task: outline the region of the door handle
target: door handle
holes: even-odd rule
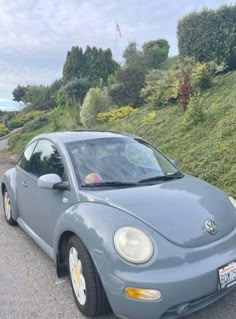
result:
[[[26,181],[23,181],[22,184],[24,187],[28,187],[28,185]]]

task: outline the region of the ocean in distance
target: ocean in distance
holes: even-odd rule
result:
[[[6,99],[0,98],[0,111],[8,111],[6,112],[18,111],[22,110],[22,102],[19,103],[15,101],[8,99]]]

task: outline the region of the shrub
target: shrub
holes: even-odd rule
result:
[[[177,72],[176,77],[178,81],[178,92],[179,96],[178,97],[178,103],[182,108],[185,112],[187,108],[188,103],[189,105],[190,97],[193,95],[194,91],[191,81],[191,77],[192,69],[191,65],[187,65],[187,66],[180,68],[181,69]]]
[[[207,63],[201,63],[197,62],[197,63],[193,65],[192,70],[191,79],[192,77],[192,83],[193,87],[197,90],[198,88],[200,89],[204,89],[209,88],[211,80],[211,74],[208,66]]]
[[[129,106],[126,106],[122,107],[110,110],[110,111],[98,113],[97,118],[98,121],[105,122],[113,122],[127,117],[135,111],[135,110],[133,107]]]
[[[216,60],[217,64],[224,62],[232,68],[236,68],[236,30],[235,26],[236,22],[236,5],[230,6],[223,6],[216,10],[205,9],[200,12],[194,12],[187,15],[179,21],[177,34],[179,51],[181,56],[189,56],[194,57],[199,62]]]
[[[160,69],[165,70],[177,70],[180,66],[180,60],[179,56],[172,56],[174,57],[170,57],[160,65]]]
[[[143,68],[138,66],[127,66],[129,67],[124,67],[118,70],[115,76],[115,80],[116,82],[109,87],[109,94],[111,97],[113,104],[122,106],[123,105],[140,106],[144,100],[140,96],[140,91],[144,84],[145,76],[145,72]]]
[[[73,123],[77,126],[81,125],[81,121],[80,116],[81,106],[79,102],[74,99],[75,100],[71,100],[66,103],[66,110]]]
[[[59,107],[57,107],[53,109],[50,113],[50,121],[52,124],[52,126],[54,130],[58,130],[60,129],[62,125],[61,121],[61,117],[62,109]]]
[[[8,122],[11,121],[15,116],[16,118],[17,112],[8,112],[3,116],[3,120],[2,121],[4,126],[7,127],[8,127]]]
[[[203,98],[199,94],[195,94],[197,95],[191,96],[187,111],[185,113],[183,119],[180,124],[180,125],[183,130],[187,130],[191,128],[192,126],[196,126],[196,125],[204,120],[205,114],[204,116],[203,103],[204,103]]]
[[[25,133],[32,132],[38,129],[39,129],[47,124],[48,124],[48,116],[49,115],[46,114],[42,115],[29,122],[26,123],[23,128],[22,132]]]
[[[228,66],[223,62],[219,64],[214,61],[211,61],[207,63],[208,70],[211,76],[215,76],[226,72],[228,68]]]
[[[3,136],[9,133],[9,130],[2,124],[0,124],[0,136]]]
[[[159,106],[162,106],[172,101],[177,99],[178,94],[178,90],[177,83],[174,71],[152,70],[146,76],[145,85],[143,89],[141,90],[141,94],[144,98],[146,104],[150,105],[154,109]]]
[[[81,108],[80,116],[82,124],[86,127],[90,128],[97,124],[97,114],[103,112],[107,110],[110,102],[108,97],[106,93],[104,92],[99,88],[91,88],[86,95],[83,104]]]
[[[8,127],[9,129],[13,129],[21,127],[24,125],[24,121],[20,119],[13,119],[8,122]]]

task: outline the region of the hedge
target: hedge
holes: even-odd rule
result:
[[[214,60],[218,63],[226,63],[231,69],[236,68],[236,5],[230,6],[221,6],[218,10],[205,9],[200,12],[193,12],[185,16],[179,21],[177,34],[179,51],[180,55],[193,57],[198,61],[210,61]]]

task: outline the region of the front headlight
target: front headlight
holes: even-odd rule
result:
[[[135,263],[144,263],[148,261],[152,257],[153,253],[153,245],[151,240],[148,235],[141,230],[134,227],[129,226],[125,226],[117,230],[114,236],[114,245],[119,255],[124,259],[130,262]]]
[[[232,204],[236,210],[236,201],[233,197],[229,196],[229,199]]]

